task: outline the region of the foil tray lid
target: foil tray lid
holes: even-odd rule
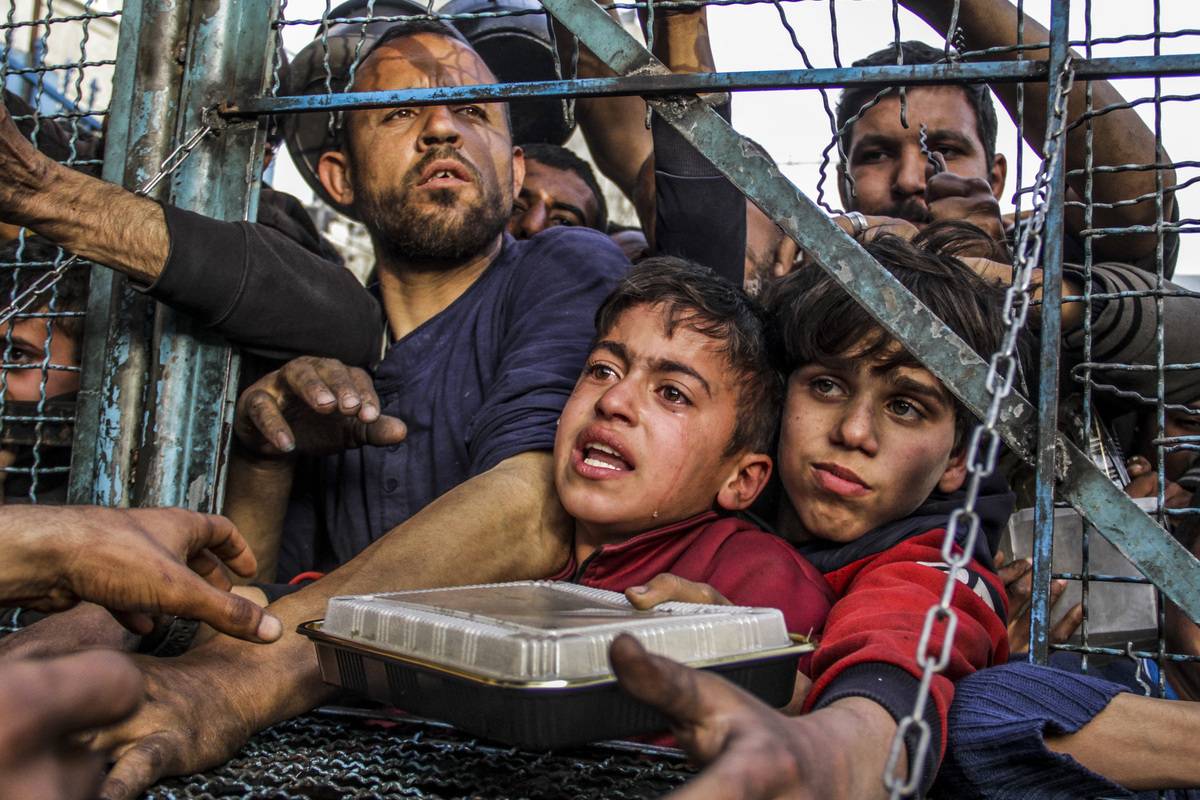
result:
[[[394,653],[503,680],[520,681],[576,680],[611,675],[607,650],[614,637],[623,632],[634,636],[650,651],[685,663],[759,654],[791,645],[782,613],[776,609],[673,603],[664,603],[649,611],[638,611],[619,593],[551,581],[527,581],[331,598],[323,625],[324,633]]]

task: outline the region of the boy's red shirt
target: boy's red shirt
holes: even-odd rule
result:
[[[886,707],[898,721],[911,712],[922,672],[915,655],[928,610],[939,602],[948,573],[940,552],[946,531],[941,527],[908,537],[875,554],[868,555],[824,573],[837,597],[811,667],[814,684],[805,702],[805,712],[851,696],[868,697]],[[956,681],[977,670],[1008,661],[1006,586],[990,567],[973,558],[954,590],[951,605],[959,618],[948,664],[933,680],[925,717],[930,726],[933,744],[924,774],[927,787],[944,753],[946,723]],[[936,658],[941,651],[946,625],[937,624],[928,651]]]
[[[821,632],[835,595],[819,571],[783,539],[767,533],[746,520],[706,512],[683,521],[634,536],[619,543],[602,546],[579,565],[574,558],[552,579],[572,581],[590,587],[618,591],[644,584],[660,573],[669,573],[691,581],[707,583],[736,605],[779,608],[783,613],[789,632],[807,635]],[[811,656],[803,657],[800,670],[807,674]]]

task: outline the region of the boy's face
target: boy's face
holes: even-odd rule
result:
[[[736,424],[739,385],[717,341],[694,331],[683,321],[668,337],[661,306],[638,305],[623,313],[609,331],[603,333],[560,417],[554,452],[556,487],[565,509],[598,538],[613,540],[681,520],[712,508],[715,500],[724,507],[743,507],[753,500],[770,471],[770,458],[761,454],[725,454]],[[748,490],[743,484],[746,470],[754,470],[756,485]]]
[[[951,396],[933,375],[921,367],[881,367],[896,349],[871,359],[854,358],[865,349],[860,343],[849,349],[843,363],[832,365],[811,363],[794,370],[788,383],[778,460],[781,480],[803,529],[802,536],[849,543],[879,526],[908,516],[937,488],[952,492],[961,486],[965,477],[964,455],[952,455],[955,442],[955,411]]]
[[[77,391],[79,384],[79,372],[62,369],[62,367],[78,367],[77,342],[55,324],[52,335],[48,334],[47,318],[29,318],[0,326],[0,346],[5,364],[3,380],[3,398],[7,401],[35,402],[41,400],[43,379],[45,383],[45,396],[49,398]],[[47,356],[46,347],[49,335],[49,365],[43,368]],[[11,348],[7,343],[11,334]]]

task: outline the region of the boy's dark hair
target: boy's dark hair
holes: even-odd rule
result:
[[[623,313],[637,306],[664,305],[664,329],[670,337],[680,324],[724,344],[721,350],[735,374],[740,378],[735,429],[725,452],[727,456],[743,451],[770,453],[782,408],[783,380],[772,360],[767,340],[767,317],[764,309],[743,291],[704,266],[677,257],[660,256],[645,259],[633,268],[597,310],[595,325],[598,339],[610,331]]]
[[[39,237],[26,236],[23,246],[19,238],[0,247],[0,307],[7,305],[46,273],[70,257],[70,253]],[[75,266],[70,267],[56,285],[39,296],[31,311],[47,308],[53,300],[54,311],[73,315],[52,318],[56,327],[78,344],[82,340],[84,325],[83,317],[74,315],[86,311],[91,264],[81,261]]]
[[[951,83],[962,90],[975,114],[978,135],[983,146],[986,164],[990,167],[994,160],[997,135],[997,120],[995,108],[989,88],[986,84]],[[846,124],[850,118],[856,116],[886,85],[873,84],[846,88],[839,97],[836,112],[836,119],[842,151],[847,157],[855,123]],[[904,65],[945,63],[946,59],[945,51],[922,42],[911,40],[898,43]],[[897,44],[893,43],[886,47],[854,62],[853,67],[880,66],[889,66],[897,64]]]
[[[957,257],[991,242],[986,233],[970,223],[953,221],[928,226],[910,242],[893,235],[880,235],[864,248],[900,282],[986,361],[999,348],[1004,328],[1002,313],[1006,288],[982,278]],[[786,276],[769,289],[765,300],[771,316],[771,334],[786,375],[809,363],[832,363],[845,358],[853,347],[855,360],[885,358],[882,367],[923,366],[904,348],[895,349],[896,341],[823,270],[812,266]],[[955,397],[956,451],[975,418]]]
[[[520,145],[527,160],[532,160],[551,168],[574,173],[585,183],[596,199],[598,211],[596,220],[590,227],[600,231],[606,231],[608,224],[605,198],[591,165],[566,147],[548,143],[530,143]]]

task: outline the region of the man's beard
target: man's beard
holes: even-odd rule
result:
[[[445,153],[432,152],[410,169],[401,185],[388,187],[377,194],[355,184],[356,211],[370,233],[379,257],[419,263],[460,262],[485,250],[503,230],[510,216],[512,201],[505,202],[495,181],[484,180],[478,170],[455,157],[467,170],[480,190],[477,198],[468,204],[460,196],[460,190],[448,189],[423,190],[429,203],[418,205],[413,199],[420,173],[428,163],[441,158],[455,158]]]

